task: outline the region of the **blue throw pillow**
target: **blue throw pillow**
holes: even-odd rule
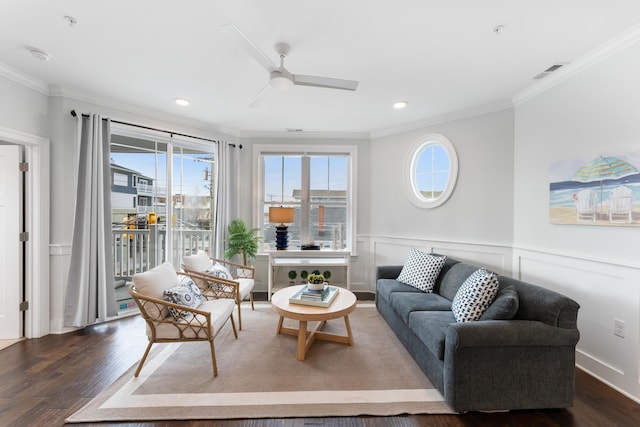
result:
[[[508,320],[513,319],[519,308],[519,298],[517,292],[512,286],[509,286],[499,291],[494,301],[481,316],[479,320]]]

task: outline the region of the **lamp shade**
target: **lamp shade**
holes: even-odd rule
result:
[[[269,222],[274,223],[278,223],[282,224],[289,223],[294,223],[294,208],[288,207],[269,207]]]

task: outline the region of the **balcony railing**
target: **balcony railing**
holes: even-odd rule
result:
[[[151,225],[147,229],[112,229],[113,245],[112,251],[114,266],[114,276],[117,282],[123,280],[128,283],[133,275],[146,271],[162,263],[166,258],[166,230],[164,226]],[[212,230],[173,229],[173,254],[172,258],[174,268],[179,271],[183,256],[194,254],[200,250],[213,254],[213,234]]]

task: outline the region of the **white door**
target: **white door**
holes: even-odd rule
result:
[[[19,164],[21,160],[22,147],[11,145],[0,145],[0,270],[2,277],[0,281],[0,339],[16,339],[22,337],[22,314],[19,308],[22,292],[22,253],[23,243],[18,239],[22,228],[22,189],[22,174],[19,170]]]

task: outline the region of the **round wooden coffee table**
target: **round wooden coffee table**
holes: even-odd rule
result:
[[[338,294],[327,308],[290,303],[288,299],[306,285],[297,285],[282,289],[273,294],[271,298],[271,303],[275,311],[280,315],[277,332],[281,334],[297,336],[297,360],[304,360],[307,352],[315,339],[353,345],[354,342],[348,315],[356,309],[356,296],[347,289],[339,288]],[[344,318],[347,335],[342,335],[320,331],[328,320],[337,319]],[[298,329],[282,326],[285,317],[299,322]],[[319,322],[313,331],[307,331],[307,324],[314,321]]]

